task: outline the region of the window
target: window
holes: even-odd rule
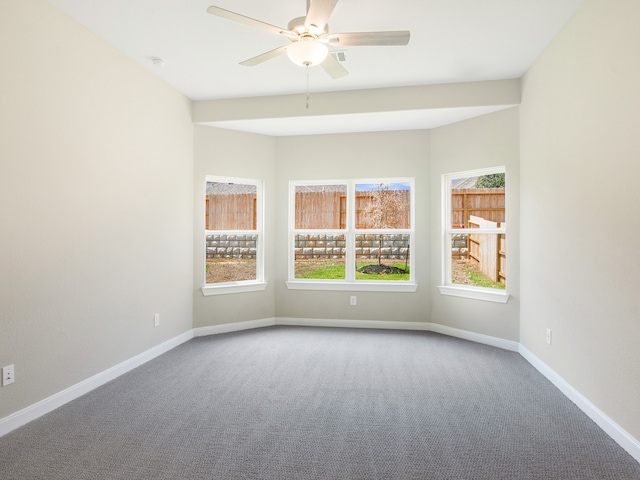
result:
[[[263,273],[262,196],[262,183],[257,180],[207,176],[205,198],[205,275],[203,293],[207,295],[264,289]]]
[[[318,182],[291,181],[290,194],[290,211],[289,288],[308,289],[416,291],[411,247],[414,243],[413,179],[373,179],[369,180],[346,180]]]
[[[506,269],[507,254],[506,241],[506,179],[504,167],[493,168],[443,175],[443,182],[443,284],[439,288],[441,293],[445,294],[506,303],[508,299]]]

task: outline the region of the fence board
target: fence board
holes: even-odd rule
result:
[[[504,234],[475,234],[469,233],[469,256],[478,262],[478,267],[482,273],[495,282],[506,283],[506,240]],[[498,222],[494,222],[475,216],[471,216],[469,220],[469,228],[497,228],[500,226],[507,228],[504,222],[501,226]]]
[[[495,188],[477,189],[466,189],[452,190],[451,197],[451,222],[452,228],[469,228],[469,220],[471,216],[478,216],[491,221],[501,223],[505,221],[505,190],[502,188]]]
[[[257,214],[256,209],[256,194],[213,194],[206,196],[206,201],[205,224],[207,230],[254,230],[256,227]]]
[[[341,228],[341,203],[342,192],[297,192],[295,195],[295,229],[337,229]]]
[[[346,196],[341,192],[296,192],[295,197],[295,229],[342,229],[346,228],[347,205]],[[355,200],[355,216],[356,228],[373,228],[370,221],[365,218],[366,208],[373,200],[373,195],[368,192],[357,193]],[[407,205],[406,212],[400,215],[393,215],[393,228],[403,229],[410,228],[409,219],[410,192],[405,190],[389,191],[389,195],[395,195],[399,202]]]
[[[498,255],[498,279],[501,283],[506,284],[506,234],[499,234]]]
[[[296,192],[295,197],[295,229],[346,229],[347,205],[346,196],[342,191],[329,192]],[[206,209],[205,218],[206,228],[210,230],[240,230],[255,229],[256,221],[255,194],[215,194],[206,196]],[[400,213],[395,212],[390,222],[391,228],[404,229],[410,228],[410,192],[406,190],[393,190],[384,194],[395,197],[398,203],[407,207]],[[365,216],[367,207],[374,199],[373,195],[367,191],[356,194],[355,215],[356,228],[375,228]]]

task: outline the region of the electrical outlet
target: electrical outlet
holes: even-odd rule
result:
[[[350,305],[353,306],[357,305],[357,297],[355,296],[350,296]]]
[[[2,385],[3,387],[11,384],[14,383],[15,379],[14,368],[14,364],[3,367],[2,368]]]
[[[546,343],[550,345],[551,345],[552,341],[552,333],[551,329],[547,328],[546,331]]]
[[[159,314],[154,314],[154,327],[158,327],[160,324],[160,318]]]

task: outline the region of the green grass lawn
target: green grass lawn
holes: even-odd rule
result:
[[[339,280],[345,280],[345,268],[344,264],[319,264],[318,267],[307,272],[299,278],[312,279]],[[356,271],[356,280],[383,281],[409,281],[410,277],[409,266],[407,265],[406,273],[398,274],[367,274]],[[405,270],[405,262],[397,263],[390,265]],[[370,263],[358,263],[356,267],[360,268],[367,265],[376,265],[376,262]]]
[[[498,289],[504,289],[506,288],[505,284],[499,282],[495,282],[490,279],[482,273],[475,268],[470,265],[465,269],[468,277],[475,286]]]

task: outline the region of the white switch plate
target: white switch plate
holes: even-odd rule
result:
[[[154,327],[158,327],[160,324],[160,318],[159,314],[154,314]]]
[[[357,305],[357,297],[355,296],[350,296],[350,305],[353,306]]]
[[[551,345],[552,341],[552,333],[551,329],[547,328],[546,331],[546,340],[547,344]]]
[[[14,369],[14,365],[9,365],[2,368],[2,385],[3,387],[11,384],[14,383],[15,379]]]

